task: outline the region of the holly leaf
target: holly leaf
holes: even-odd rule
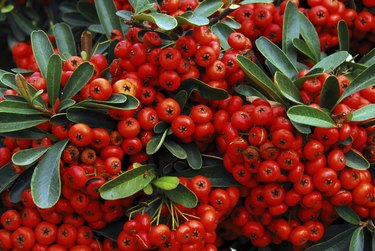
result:
[[[158,178],[154,180],[153,180],[152,184],[159,188],[163,190],[170,190],[174,189],[178,186],[179,182],[179,180],[177,177],[171,176],[165,176]]]
[[[348,206],[341,206],[339,207],[335,207],[335,209],[339,216],[347,222],[352,224],[355,225],[359,225],[360,221],[361,221],[360,217],[356,214],[352,208]]]
[[[86,85],[93,75],[94,71],[94,67],[91,63],[85,62],[80,64],[72,74],[68,80],[63,90],[63,92],[61,98],[62,101],[66,99],[70,99],[71,98],[76,94]]]
[[[164,191],[165,195],[172,201],[176,203],[180,204],[186,207],[187,208],[193,208],[197,206],[198,200],[195,194],[189,189],[183,185],[182,184],[178,184],[178,185],[175,189],[169,190]]]
[[[370,166],[370,164],[366,158],[358,151],[354,149],[350,149],[349,151],[345,153],[346,161],[346,166],[350,167],[354,169],[361,170],[365,170],[369,168]]]
[[[287,114],[290,120],[294,122],[306,125],[318,127],[329,128],[336,127],[335,123],[329,115],[325,112],[319,109],[315,108],[305,105],[297,105],[288,109]]]
[[[44,78],[46,78],[48,62],[51,56],[54,52],[52,45],[47,35],[44,31],[40,30],[36,31],[31,32],[31,41],[33,53],[40,71],[42,74]]]
[[[47,151],[50,148],[48,147],[38,147],[40,148],[36,148],[24,149],[17,152],[12,156],[12,162],[16,165],[20,166],[24,166],[31,165],[38,161]]]

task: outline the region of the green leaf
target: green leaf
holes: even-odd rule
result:
[[[262,54],[268,61],[289,78],[291,79],[295,79],[298,73],[297,69],[295,67],[284,52],[276,45],[273,43],[268,39],[264,37],[260,37],[255,42],[257,47]]]
[[[336,127],[335,123],[329,115],[325,112],[319,109],[315,108],[305,105],[297,105],[288,109],[287,114],[290,120],[294,122],[306,125],[318,127],[329,128]]]
[[[16,152],[12,157],[12,161],[15,165],[24,166],[30,165],[36,162],[42,156],[46,153],[49,148],[50,147],[41,147],[37,148],[34,148],[26,149]]]
[[[62,97],[61,95],[61,100],[69,99],[73,97],[76,94],[85,86],[92,76],[94,72],[94,68],[93,65],[87,62],[85,62],[80,64],[77,68],[72,74],[68,80],[63,90]]]
[[[23,75],[19,74],[16,74],[15,78],[17,87],[21,96],[25,99],[28,103],[33,104],[45,109],[47,108],[45,101],[40,96],[43,91],[41,90],[37,91],[34,87],[27,82]]]
[[[320,107],[327,108],[325,109],[331,110],[335,105],[340,96],[340,90],[339,83],[338,79],[334,76],[330,75],[325,81],[321,90],[319,102]]]
[[[319,243],[306,249],[306,251],[323,251],[321,250],[327,251],[348,250],[350,237],[353,233],[357,227],[353,226],[354,227],[349,228],[338,234],[335,234],[334,236],[327,240]]]
[[[185,105],[188,99],[188,93],[184,90],[179,91],[174,97],[174,101],[175,99],[179,104],[181,108],[181,111],[185,106]]]
[[[176,203],[180,204],[188,208],[193,208],[197,205],[198,201],[198,200],[195,194],[189,189],[183,185],[182,184],[178,184],[178,185],[175,189],[169,190],[164,191],[165,195],[172,201]]]
[[[66,116],[66,113],[60,113],[56,114],[50,117],[50,123],[54,125],[65,125],[69,124],[69,121]]]
[[[84,100],[77,104],[77,105],[85,107],[92,107],[97,108],[112,109],[129,110],[136,109],[139,105],[139,101],[134,96],[125,94],[112,94],[112,96],[106,101],[93,100],[89,98],[89,99]]]
[[[0,113],[12,113],[16,114],[35,115],[39,115],[43,114],[43,113],[31,107],[28,103],[20,101],[6,100],[2,100],[4,101],[0,102]]]
[[[186,152],[179,144],[172,140],[164,140],[163,144],[167,149],[170,153],[171,153],[176,157],[180,159],[185,159],[187,158],[187,154]]]
[[[347,206],[338,206],[340,207],[335,207],[335,209],[339,216],[347,222],[352,224],[355,225],[359,225],[359,224],[361,220],[360,218],[351,207]]]
[[[34,127],[26,129],[13,131],[11,132],[1,133],[0,135],[9,137],[25,139],[32,139],[30,140],[36,139],[40,139],[49,135],[46,132]]]
[[[34,73],[34,71],[25,69],[17,68],[13,68],[10,70],[14,73],[24,74],[27,75],[25,74],[30,74]],[[0,77],[1,79],[1,75]]]
[[[311,134],[312,130],[311,130],[310,126],[302,124],[292,121],[290,122],[292,123],[294,128],[299,132],[302,134]]]
[[[49,120],[48,119],[42,116],[36,115],[26,115],[22,114],[6,113],[2,113],[0,117],[0,133],[11,132],[17,131],[30,128],[45,122]]]
[[[208,25],[209,23],[209,19],[205,17],[195,16],[192,11],[188,11],[183,14],[179,16],[174,17],[177,21],[179,25],[186,24],[194,26],[199,26]]]
[[[193,12],[195,16],[208,17],[215,13],[217,11],[223,6],[223,2],[220,0],[204,0],[206,1],[201,2],[198,6]]]
[[[358,227],[354,232],[353,234],[350,242],[349,251],[363,251],[364,249],[364,236],[363,227]]]
[[[92,22],[84,18],[82,18],[82,14],[80,12],[76,11],[72,12],[68,12],[63,14],[62,16],[62,20],[74,28],[75,27],[87,27],[91,25],[92,23]]]
[[[294,38],[296,39],[293,39],[293,46],[299,51],[308,57],[315,62],[315,56],[304,40],[298,38]]]
[[[211,100],[223,100],[227,98],[228,94],[225,90],[217,88],[214,88],[203,82],[197,79],[190,78],[182,81],[179,90],[186,90],[189,95],[189,97],[194,90],[195,90],[204,98]]]
[[[55,205],[60,197],[61,191],[60,168],[60,160],[62,152],[69,141],[69,139],[65,139],[56,143],[50,147],[44,156],[39,162],[34,171],[31,181],[31,186],[32,196],[35,203],[39,208],[50,208]]]
[[[171,190],[176,188],[179,184],[179,180],[177,177],[171,176],[164,176],[159,178],[158,178],[152,181],[154,182],[151,183],[157,187],[163,190]]]
[[[93,23],[99,23],[99,18],[96,11],[95,6],[87,1],[83,0],[80,0],[77,5],[77,8],[80,14]]]
[[[350,41],[348,27],[345,21],[344,20],[340,20],[338,24],[338,30],[339,46],[341,51],[349,51],[349,43]]]
[[[14,10],[14,6],[13,4],[9,4],[1,8],[1,13],[4,14],[12,12]]]
[[[375,82],[375,64],[373,64],[356,77],[351,83],[345,90],[340,98],[337,102],[337,104],[347,97],[374,84]]]
[[[104,29],[106,36],[107,34],[107,38],[111,37],[112,30],[121,30],[120,20],[118,16],[116,16],[116,8],[114,4],[113,0],[95,0],[95,5],[96,9],[100,22]]]
[[[298,104],[302,104],[303,102],[300,96],[298,88],[294,85],[294,84],[287,76],[282,73],[278,71],[275,75],[275,83],[279,90],[283,95],[284,97],[293,102]]]
[[[76,103],[76,101],[72,99],[64,99],[66,100],[62,100],[59,105],[58,110],[60,112],[66,109],[71,107],[72,106]]]
[[[160,148],[162,146],[165,139],[167,135],[168,131],[168,130],[169,129],[165,130],[163,134],[155,135],[154,135],[148,143],[146,147],[146,152],[148,155],[152,155],[156,153]]]
[[[283,102],[278,90],[274,84],[271,80],[261,68],[249,59],[244,56],[238,54],[237,59],[237,60],[241,68],[245,73],[254,83],[258,88],[259,90],[263,91],[262,93],[275,100],[279,102]]]
[[[304,76],[294,81],[294,82],[297,87],[301,87],[303,84],[305,80],[318,77],[324,72],[324,69],[320,68],[317,68],[315,69],[311,71],[311,70]]]
[[[248,4],[259,3],[271,3],[275,0],[245,0],[239,3],[242,5]]]
[[[102,26],[99,24],[93,24],[89,26],[88,29],[89,31],[102,34],[106,34],[105,33]]]
[[[282,36],[282,49],[288,57],[292,63],[296,63],[297,61],[297,53],[294,47],[293,46],[293,39],[298,38],[300,33],[299,30],[300,28],[298,14],[298,9],[296,4],[292,2],[288,2],[284,13],[283,29]]]
[[[101,127],[112,130],[116,130],[117,128],[117,124],[115,120],[114,120],[108,115],[99,111],[96,111],[92,109],[88,109],[80,107],[72,107],[67,110],[67,118],[71,121],[75,123],[84,123],[89,125],[94,128],[99,127]]]
[[[48,38],[47,34],[43,31],[41,30],[37,30],[39,31],[33,31],[31,34],[31,42],[32,46],[33,54],[35,57],[38,66],[44,78],[46,78],[47,68],[48,62],[51,56],[54,52],[52,45]]]
[[[225,50],[227,50],[230,48],[231,48],[228,42],[228,38],[230,34],[234,32],[234,30],[226,24],[224,23],[219,22],[211,26],[211,29],[214,34],[219,38],[221,47]],[[207,1],[209,0],[205,0]]]
[[[21,202],[22,198],[22,194],[25,189],[30,188],[31,178],[35,168],[31,167],[29,168],[28,168],[19,176],[14,184],[11,188],[9,192],[9,197],[10,201],[14,203],[18,203]]]
[[[63,23],[57,23],[53,28],[53,32],[55,36],[56,42],[57,47],[62,58],[65,59],[69,58],[69,57],[77,55],[77,50],[76,45],[73,34],[71,29],[67,24]]]
[[[192,143],[190,144],[183,144],[181,145],[184,149],[187,154],[187,161],[189,165],[192,169],[200,169],[202,166],[202,157],[200,152],[198,148],[195,144],[196,143]]]
[[[350,54],[346,51],[341,51],[334,53],[324,58],[313,66],[310,70],[313,70],[319,68],[323,68],[324,70],[324,72],[330,72],[337,68],[339,66],[344,62],[345,62],[349,55]]]
[[[114,200],[128,197],[136,193],[144,188],[151,182],[155,179],[156,175],[155,174],[155,165],[147,164],[133,169],[125,172],[121,174],[117,177],[104,184],[99,190],[100,194],[103,199],[110,200]]]
[[[125,219],[119,219],[114,222],[110,223],[107,223],[106,227],[103,229],[93,229],[94,232],[100,234],[98,235],[103,236],[116,242],[119,235],[123,229],[123,227]]]
[[[236,86],[235,89],[236,93],[237,93],[245,97],[256,96],[256,97],[260,97],[264,99],[266,99],[268,98],[256,89],[249,85],[243,84]]]
[[[350,121],[353,122],[362,122],[371,119],[375,118],[375,113],[374,115],[375,108],[375,104],[370,104],[353,111],[351,115]],[[1,106],[1,102],[0,104]]]
[[[373,49],[361,58],[358,62],[359,63],[367,66],[371,66],[371,65],[375,64],[375,48],[373,48]]]
[[[133,13],[131,11],[123,10],[119,10],[121,11],[117,11],[116,14],[116,15],[125,20],[130,21],[132,17]]]
[[[7,87],[16,91],[19,92],[19,91],[15,83],[15,75],[11,73],[6,73],[4,74],[3,74],[0,80],[1,83]]]
[[[233,29],[239,29],[241,28],[241,24],[234,20],[235,19],[228,19],[230,18],[223,20],[222,23],[227,25],[228,26]]]
[[[319,37],[313,25],[306,16],[302,13],[298,13],[299,17],[300,28],[300,32],[302,37],[305,41],[308,47],[314,56],[314,61],[317,62],[320,60],[320,42]]]
[[[0,168],[0,193],[1,193],[5,190],[16,180],[19,175],[15,170],[12,165],[10,161],[9,163],[5,165]]]
[[[364,156],[358,151],[354,149],[350,149],[349,151],[345,153],[346,161],[346,166],[350,167],[354,169],[361,170],[365,170],[369,168],[370,166],[370,164]]]
[[[147,13],[142,13],[134,15],[133,18],[137,20],[146,21],[148,21],[155,24],[160,28],[164,30],[170,30],[174,29],[177,25],[178,24],[176,19],[173,17],[166,14],[154,12],[153,12],[146,14]]]
[[[46,78],[47,84],[47,90],[50,106],[54,107],[56,101],[59,97],[60,93],[61,82],[62,70],[62,61],[59,55],[53,54],[50,58],[47,67],[47,74]]]
[[[33,31],[39,29],[34,25],[32,24],[34,23],[23,15],[18,14],[18,13],[13,11],[13,12],[10,13],[14,21],[17,25],[24,33],[28,35],[32,33]]]

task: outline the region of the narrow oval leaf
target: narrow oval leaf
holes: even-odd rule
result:
[[[61,81],[62,71],[62,61],[59,55],[53,54],[50,58],[47,67],[47,74],[46,78],[47,84],[47,90],[50,106],[54,107],[56,100],[59,98],[60,94]]]
[[[17,179],[16,182],[12,186],[9,192],[9,197],[10,201],[14,203],[18,203],[21,202],[22,198],[22,194],[25,189],[30,188],[31,178],[34,171],[34,168],[30,167],[31,168],[27,168]]]
[[[339,47],[341,51],[349,51],[349,40],[350,42],[348,27],[345,21],[344,20],[340,20],[338,24],[338,31]]]
[[[152,194],[154,190],[152,185],[150,184],[148,184],[144,189],[143,187],[143,192],[147,195],[152,195]]]
[[[321,242],[306,249],[306,251],[322,251],[322,250],[326,251],[347,250],[348,250],[350,238],[357,227],[355,226],[354,226],[348,229],[347,229],[340,233],[336,234],[331,238],[325,241]]]
[[[48,62],[51,56],[54,52],[52,45],[48,38],[47,34],[43,31],[41,30],[37,30],[39,31],[33,31],[31,34],[31,42],[32,46],[33,54],[34,55],[39,68],[44,78],[46,78]]]
[[[80,12],[76,11],[71,11],[73,12],[69,12],[63,13],[62,18],[63,21],[74,28],[75,27],[87,27],[91,25],[93,23],[85,18],[82,18],[82,14]]]
[[[148,155],[152,155],[156,153],[160,148],[162,146],[165,139],[167,135],[168,131],[168,130],[169,129],[165,130],[163,134],[155,135],[154,135],[148,143],[146,147],[146,152]]]
[[[335,76],[331,75],[325,81],[321,90],[319,102],[320,107],[327,108],[325,109],[331,110],[335,105],[340,96],[340,91],[339,82],[337,78]]]
[[[320,59],[320,54],[321,54],[320,50],[320,46],[319,37],[313,25],[309,20],[303,13],[299,12],[298,14],[299,16],[300,32],[302,37],[306,43],[308,47],[314,56],[315,62],[318,62]]]
[[[225,50],[231,48],[228,42],[228,38],[230,34],[234,32],[234,30],[226,24],[224,23],[219,22],[211,26],[211,29],[214,34],[219,38],[221,47]]]
[[[155,166],[150,164],[146,165],[143,165],[134,169],[127,171],[123,173],[117,177],[104,184],[99,190],[100,194],[103,199],[110,200],[114,200],[118,199],[125,198],[134,194],[146,187],[155,177]]]
[[[23,166],[30,165],[36,162],[42,156],[46,153],[49,147],[40,147],[38,148],[34,148],[26,149],[16,152],[12,157],[12,162],[16,165]]]
[[[275,1],[272,0],[245,0],[239,3],[242,5],[248,4],[259,3],[271,3]]]
[[[26,129],[13,131],[11,132],[1,133],[0,135],[3,136],[15,138],[28,139],[34,140],[35,139],[40,139],[49,135],[46,132],[34,127]]]
[[[294,84],[287,76],[280,72],[276,72],[275,77],[275,83],[277,86],[279,90],[283,95],[284,97],[293,102],[299,104],[303,104],[303,102],[300,96],[298,88],[294,85]]]
[[[4,100],[0,102],[0,113],[12,113],[16,114],[35,115],[39,115],[43,114],[43,113],[35,109],[28,104],[28,103],[20,101],[8,100]]]
[[[236,86],[235,89],[236,93],[237,93],[245,97],[255,96],[260,97],[264,99],[266,99],[268,98],[256,89],[249,85],[243,84],[240,85]]]
[[[112,30],[121,30],[120,20],[118,16],[116,16],[116,8],[113,1],[111,0],[95,0],[95,5],[96,9],[101,25],[102,25],[106,35],[108,39],[109,38],[111,37]]]
[[[17,178],[20,174],[17,173],[13,167],[11,162],[8,163],[0,168],[0,193],[1,193],[9,187]]]
[[[188,95],[187,91],[183,90],[181,90],[172,98],[178,102],[181,108],[181,110],[184,108],[188,99]]]
[[[101,101],[89,99],[87,99],[77,104],[77,105],[85,107],[92,107],[97,108],[112,109],[129,110],[136,109],[139,105],[139,100],[135,98],[135,97],[131,95],[119,94],[113,94],[108,101]]]
[[[302,134],[311,134],[312,130],[311,130],[310,126],[302,124],[292,121],[290,122],[292,123],[294,128],[299,132]]]
[[[350,242],[349,251],[363,251],[364,249],[364,236],[363,227],[358,227],[354,232],[353,234]]]
[[[235,29],[239,29],[241,28],[241,24],[234,20],[235,19],[229,19],[229,18],[224,20],[221,22],[229,26],[230,28]]]
[[[185,150],[178,144],[175,141],[171,140],[164,140],[163,144],[167,149],[170,153],[171,153],[176,157],[180,159],[185,159],[187,158],[187,154]]]
[[[286,55],[278,46],[273,43],[268,39],[264,37],[260,37],[255,42],[257,47],[264,57],[275,67],[283,73],[289,78],[293,80],[295,79],[298,73],[297,69],[296,69],[292,63]]]
[[[12,89],[18,92],[19,92],[15,82],[15,75],[11,73],[4,73],[1,77],[0,82],[7,87]]]
[[[294,38],[296,39],[293,39],[293,45],[296,49],[315,62],[315,56],[304,40],[298,38]]]
[[[282,37],[282,49],[288,57],[292,63],[296,63],[297,61],[297,53],[293,45],[293,39],[298,38],[300,33],[299,30],[300,29],[298,13],[298,9],[296,4],[290,1],[287,4],[284,14],[283,28]]]
[[[374,114],[375,108],[375,104],[370,104],[365,106],[360,108],[361,109],[355,110],[352,113],[352,115],[350,121],[355,122],[360,122],[375,118],[375,112]]]
[[[188,208],[193,208],[197,205],[198,201],[198,200],[195,194],[189,189],[183,185],[182,184],[178,184],[178,185],[175,189],[169,190],[164,191],[165,195],[172,201],[176,203],[180,204]]]
[[[171,190],[176,188],[179,184],[179,178],[172,176],[164,176],[159,178],[158,178],[153,181],[152,184],[159,188],[163,190]]]
[[[367,160],[359,151],[352,149],[349,150],[349,151],[345,153],[346,161],[346,165],[354,169],[361,170],[365,170],[369,168],[370,167],[370,163]]]
[[[22,74],[29,75],[33,73],[34,73],[34,71],[25,69],[17,68],[12,68],[11,70],[12,72],[18,74],[16,73]],[[3,75],[0,75],[0,79],[2,76]]]
[[[123,10],[119,10],[121,11],[117,11],[116,14],[116,15],[125,20],[126,20],[130,21],[132,17],[133,13],[131,11]]]
[[[63,23],[57,23],[53,28],[53,32],[55,36],[56,42],[57,47],[62,58],[66,59],[77,54],[77,50],[76,45],[73,34],[71,28],[67,24]]]
[[[179,25],[186,24],[194,26],[199,26],[208,25],[209,23],[209,19],[205,17],[195,16],[192,11],[188,11],[186,12],[180,16],[176,16],[175,18],[177,21]]]
[[[295,122],[300,124],[318,127],[329,128],[336,127],[335,123],[329,115],[325,112],[321,110],[305,105],[297,105],[288,109],[287,114],[290,119]]]
[[[355,225],[359,225],[360,221],[361,221],[360,217],[356,214],[352,208],[348,206],[341,206],[339,207],[335,207],[335,209],[339,216],[347,222],[352,224]]]
[[[87,19],[91,21],[93,23],[98,23],[100,22],[95,7],[92,3],[88,3],[90,2],[84,0],[80,0],[77,5],[77,8],[78,10],[81,14],[83,16]]]
[[[92,109],[88,109],[80,107],[72,107],[67,110],[67,118],[71,121],[75,123],[84,123],[89,125],[94,128],[98,127],[102,127],[108,129],[115,130],[117,129],[117,125],[116,121],[112,119],[109,115],[106,114]]]
[[[203,82],[197,79],[190,78],[182,81],[179,90],[185,90],[190,95],[195,90],[204,98],[211,100],[223,100],[227,98],[228,94],[225,90],[217,88],[214,88]]]
[[[334,53],[324,58],[313,66],[311,69],[312,70],[317,69],[315,68],[320,68],[324,69],[324,72],[330,72],[334,70],[343,63],[345,62],[349,55],[350,54],[346,51],[341,51]]]
[[[36,115],[26,115],[22,114],[6,113],[2,113],[0,117],[0,133],[8,132],[12,132],[30,128],[40,124],[44,122],[48,121],[48,119],[42,116]]]
[[[37,27],[34,25],[32,24],[34,23],[23,15],[21,15],[14,11],[13,11],[10,13],[14,21],[19,28],[27,35],[31,33],[35,30],[37,30]]]
[[[62,100],[59,105],[58,110],[60,112],[66,109],[71,107],[72,106],[76,103],[76,101],[72,99],[64,99],[66,100]]]
[[[223,6],[223,2],[220,0],[206,0],[202,2],[198,5],[198,6],[194,11],[194,15],[204,17],[208,17],[215,13],[217,11]]]
[[[155,24],[160,28],[164,30],[170,30],[174,29],[177,25],[178,24],[177,20],[173,17],[166,14],[159,13],[155,12],[151,12],[147,14],[146,13],[142,13],[134,15],[134,17],[136,20],[147,21],[151,22]]]
[[[367,66],[371,66],[371,65],[375,64],[375,48],[373,48],[373,49],[362,57],[358,62],[359,63]]]
[[[50,147],[44,156],[39,162],[34,171],[31,181],[31,186],[32,196],[35,203],[38,207],[43,208],[50,208],[55,205],[60,197],[61,191],[60,168],[60,159],[62,152],[69,141],[69,139],[65,139],[56,143]]]
[[[183,144],[181,145],[184,149],[187,154],[187,161],[189,165],[192,169],[200,169],[202,166],[202,156],[198,148],[195,144],[196,143],[193,143],[189,144]]]
[[[375,64],[373,64],[356,77],[351,83],[345,90],[340,98],[337,102],[338,103],[339,103],[344,99],[349,96],[374,84],[375,82]]]
[[[82,89],[90,79],[94,73],[94,69],[93,65],[87,62],[85,62],[80,64],[70,77],[65,86],[62,93],[61,100],[70,99]]]

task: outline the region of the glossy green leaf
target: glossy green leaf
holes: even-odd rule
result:
[[[88,29],[89,31],[102,34],[106,34],[105,33],[102,26],[99,24],[93,24],[89,26]]]
[[[125,94],[113,94],[108,101],[101,101],[89,99],[87,99],[77,104],[80,105],[78,106],[99,108],[110,109],[131,110],[137,108],[139,105],[139,101],[134,96]]]
[[[249,59],[246,57],[241,55],[237,55],[237,60],[241,68],[245,73],[254,83],[262,93],[275,100],[275,101],[282,102],[282,99],[278,90],[272,81],[261,68]]]
[[[364,249],[364,232],[363,227],[358,227],[354,232],[351,239],[349,249],[349,251],[363,251]]]
[[[348,27],[345,21],[344,20],[340,20],[338,24],[338,33],[339,43],[339,47],[341,51],[349,51],[349,40],[350,42]]]
[[[50,147],[43,157],[39,162],[34,171],[31,182],[32,197],[36,205],[41,208],[50,208],[55,205],[60,197],[61,191],[60,168],[60,159],[62,152],[69,141],[69,139],[65,139],[56,143]]]
[[[101,127],[112,130],[116,130],[117,128],[117,124],[115,120],[113,119],[108,115],[99,111],[96,111],[92,109],[88,109],[81,107],[72,107],[68,109],[67,110],[67,117],[71,122],[78,123],[84,123],[90,125],[90,126],[95,128],[97,127]]]
[[[131,11],[123,10],[119,10],[121,11],[117,11],[116,14],[116,15],[125,20],[130,21],[132,17],[133,13]]]
[[[95,7],[92,3],[88,3],[90,2],[84,0],[80,0],[76,5],[79,12],[79,13],[91,22],[94,23],[98,23],[100,22]]]
[[[13,68],[10,70],[14,73],[18,73],[21,74],[26,75],[34,73],[34,71],[25,69],[17,68]],[[3,75],[0,75],[0,79],[1,77]]]
[[[33,31],[31,34],[31,42],[32,46],[33,54],[34,55],[39,68],[44,78],[46,78],[47,68],[48,62],[51,56],[54,52],[52,45],[48,38],[47,34],[43,31],[41,30],[37,30],[39,31]]]
[[[180,159],[185,159],[187,158],[187,154],[185,150],[178,144],[175,141],[171,140],[164,140],[163,145],[166,149],[176,157]]]
[[[182,81],[179,90],[185,90],[190,95],[195,90],[204,98],[211,100],[223,100],[227,98],[228,94],[225,90],[217,88],[214,88],[203,82],[197,79],[190,78]]]
[[[223,2],[220,0],[203,0],[194,11],[194,15],[204,17],[209,17],[217,11],[223,6]]]
[[[349,151],[345,153],[346,161],[346,166],[350,167],[354,169],[361,170],[365,170],[369,168],[370,166],[370,164],[364,156],[358,151],[354,149],[350,149]]]
[[[360,122],[375,118],[375,104],[371,104],[364,106],[359,109],[353,111],[351,117],[350,121],[355,122]]]
[[[181,90],[174,96],[174,100],[176,100],[179,104],[181,108],[181,110],[184,108],[188,99],[188,95],[187,91],[183,90]]]
[[[294,84],[287,76],[282,73],[278,71],[275,75],[275,83],[279,90],[282,94],[284,97],[293,102],[298,104],[302,104],[303,102],[300,96],[298,88],[294,85]]]
[[[76,103],[76,101],[72,99],[64,99],[66,100],[62,100],[59,105],[58,110],[60,112],[66,109],[71,107],[72,106]]]
[[[371,234],[372,238],[371,239],[371,246],[372,250],[375,250],[375,234],[373,231]]]
[[[18,92],[18,89],[15,83],[15,75],[11,73],[6,73],[2,75],[0,81],[3,85],[14,90]]]
[[[292,121],[291,122],[292,124],[295,129],[302,134],[311,134],[312,131],[310,126],[302,124]]]
[[[165,130],[164,133],[158,135],[154,135],[148,143],[146,147],[146,152],[148,155],[152,155],[156,153],[160,148],[162,146],[165,139],[167,135],[168,131],[169,130]]]
[[[28,139],[32,140],[36,139],[40,139],[49,135],[46,132],[39,129],[35,127],[31,127],[33,128],[30,128],[19,130],[3,133],[0,133],[1,136],[14,137],[12,138]]]
[[[297,105],[288,109],[287,114],[290,120],[294,122],[306,125],[318,127],[329,128],[336,127],[335,123],[329,115],[325,112],[319,109],[315,108],[305,105]]]
[[[170,190],[174,189],[178,186],[179,182],[179,181],[178,177],[170,176],[165,176],[158,178],[154,180],[153,180],[152,184],[159,188],[163,190]]]
[[[150,4],[152,8],[152,6],[149,0],[129,0],[130,5],[134,8],[134,13],[137,14],[143,12],[144,12],[149,9],[150,9]]]
[[[26,115],[22,114],[6,113],[2,113],[0,117],[0,133],[8,132],[12,132],[21,130],[33,127],[42,123],[48,121],[48,119],[42,116],[36,115]]]
[[[9,163],[8,163],[0,168],[0,193],[1,193],[5,190],[16,180],[19,175],[15,170],[12,165],[10,161]]]
[[[57,23],[53,28],[53,32],[55,36],[56,42],[57,47],[62,58],[66,59],[72,56],[75,56],[77,52],[76,44],[74,38],[71,28],[68,25],[64,23]]]
[[[164,121],[159,121],[154,127],[153,129],[154,133],[159,134],[161,134],[165,132],[169,127],[170,126],[169,123],[163,122]]]
[[[25,34],[31,34],[33,31],[39,29],[33,24],[32,20],[29,20],[25,15],[21,15],[14,11],[10,13],[10,14],[17,25]]]
[[[209,19],[205,17],[203,17],[195,16],[192,11],[188,11],[183,14],[179,16],[174,17],[177,21],[179,25],[186,24],[194,26],[199,26],[208,25],[209,23]]]
[[[198,148],[195,144],[196,143],[192,143],[190,144],[183,144],[181,145],[184,149],[187,154],[187,161],[189,165],[192,169],[200,169],[202,166],[202,157],[200,152]]]
[[[92,22],[82,17],[81,13],[77,11],[72,11],[74,12],[68,12],[63,14],[62,16],[62,20],[73,28],[78,27],[87,27],[91,25],[92,23]]]
[[[245,97],[255,96],[260,97],[264,99],[266,99],[268,98],[256,89],[249,85],[245,84],[242,84],[235,87],[236,94],[237,93]]]
[[[314,245],[306,249],[306,251],[323,251],[321,250],[327,251],[348,250],[349,246],[350,238],[357,227],[355,226],[352,227],[348,229],[343,229],[344,231],[334,235],[334,236],[327,240]]]
[[[18,203],[21,202],[22,198],[22,194],[25,189],[30,188],[31,178],[35,168],[31,167],[29,168],[28,168],[18,177],[16,181],[12,186],[9,192],[9,197],[10,201],[14,203]]]
[[[16,74],[15,79],[18,90],[21,96],[29,103],[37,106],[41,108],[47,109],[47,107],[45,101],[41,98],[40,94],[41,95],[43,91],[39,90],[40,91],[37,90],[31,85],[27,82],[24,76],[20,74]]]
[[[47,74],[46,78],[47,84],[47,91],[50,105],[53,107],[60,94],[61,81],[62,71],[62,61],[59,55],[53,54],[50,58],[47,67]]]
[[[170,30],[174,29],[177,25],[178,24],[176,19],[173,17],[166,14],[154,12],[147,13],[149,14],[143,13],[137,14],[133,16],[134,19],[143,21],[147,21],[151,22],[155,24],[160,28],[164,30]]]
[[[156,177],[155,172],[155,165],[147,164],[133,169],[125,172],[121,174],[117,177],[104,184],[99,190],[100,194],[103,199],[110,200],[114,200],[128,197],[136,193],[146,187]]]
[[[228,26],[233,29],[239,29],[241,28],[241,24],[234,20],[235,19],[230,19],[228,18],[224,20],[223,19],[222,23],[227,25]]]
[[[340,98],[337,102],[337,104],[347,97],[374,84],[375,82],[375,64],[373,64],[356,77],[355,79],[351,81],[351,83],[345,90]]]
[[[66,116],[66,113],[59,113],[57,114],[56,114],[50,117],[50,121],[49,122],[54,125],[65,125],[69,124],[69,121]]]
[[[39,115],[43,114],[43,113],[33,108],[26,102],[9,100],[2,100],[4,101],[0,102],[0,113],[12,113],[16,114],[35,115]]]
[[[42,156],[46,153],[49,147],[40,147],[38,148],[34,148],[26,149],[16,152],[12,157],[12,161],[15,165],[24,166],[30,165],[36,162]]]
[[[121,30],[120,20],[118,16],[114,13],[116,13],[116,8],[114,4],[113,0],[95,0],[95,5],[96,9],[100,22],[103,27],[104,31],[108,39],[109,37],[110,39],[112,30]]]
[[[225,50],[231,48],[228,42],[228,38],[230,34],[234,32],[234,30],[226,24],[224,23],[219,22],[211,26],[211,29],[214,34],[219,38],[221,47]]]
[[[310,58],[310,59],[314,61],[315,60],[315,56],[304,40],[298,38],[294,38],[296,39],[293,39],[293,45],[298,51],[302,53],[306,56]]]
[[[373,49],[362,57],[358,62],[359,63],[367,66],[371,66],[371,65],[375,64],[375,48],[373,48]]]
[[[13,4],[10,4],[6,5],[2,7],[1,6],[1,10],[0,12],[3,14],[9,13],[13,11],[14,10],[14,6]]]
[[[283,29],[282,36],[282,49],[288,57],[292,63],[296,63],[297,61],[297,53],[293,45],[293,39],[298,38],[300,33],[299,30],[300,29],[298,13],[298,9],[296,4],[292,2],[288,2],[284,13]]]
[[[273,43],[268,39],[264,37],[260,37],[255,42],[257,47],[264,57],[275,67],[283,73],[289,78],[293,80],[294,79],[295,79],[298,73],[297,69],[295,67],[284,52],[276,45]]]
[[[73,97],[76,94],[85,86],[92,76],[94,72],[94,68],[93,65],[87,62],[85,62],[80,64],[72,74],[68,80],[63,90],[62,97],[61,95],[61,100],[69,99]]]
[[[180,204],[188,208],[193,208],[197,205],[198,201],[198,200],[195,194],[189,189],[183,185],[182,184],[178,184],[178,185],[175,189],[169,190],[164,191],[165,195],[172,201],[176,203]]]
[[[271,3],[275,1],[272,0],[245,0],[239,3],[242,5],[248,4],[259,3]]]
[[[150,184],[148,184],[144,189],[143,187],[143,192],[147,195],[152,195],[154,191],[153,186]]]
[[[299,17],[300,31],[302,37],[306,43],[308,47],[314,56],[314,61],[317,62],[320,60],[320,42],[319,37],[316,31],[314,26],[309,20],[303,13],[298,13]]]
[[[361,220],[360,218],[351,207],[347,206],[336,206],[335,209],[339,216],[347,222],[352,224],[355,225],[359,225],[359,224]]]
[[[335,53],[334,53],[324,58],[320,61],[315,64],[311,69],[312,70],[319,68],[325,69],[324,70],[324,72],[330,72],[334,70],[342,64],[348,58],[349,54],[347,51],[340,51]]]
[[[321,90],[319,102],[320,107],[327,108],[325,109],[331,110],[335,105],[340,96],[340,87],[338,79],[335,76],[331,75],[325,81]]]
[[[305,80],[318,77],[319,76],[324,72],[324,69],[320,68],[313,69],[315,70],[310,71],[304,76],[295,80],[294,82],[297,87],[301,87],[303,84]]]
[[[103,236],[111,240],[116,242],[119,235],[122,232],[125,219],[120,219],[111,223],[107,223],[106,227],[102,229],[93,229],[93,232],[97,233],[101,236]]]

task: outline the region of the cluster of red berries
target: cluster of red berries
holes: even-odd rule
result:
[[[30,43],[24,42],[17,42],[12,48],[12,53],[13,59],[17,67],[23,69],[28,69],[32,71],[38,71],[38,67],[34,56],[32,52],[32,48]]]

